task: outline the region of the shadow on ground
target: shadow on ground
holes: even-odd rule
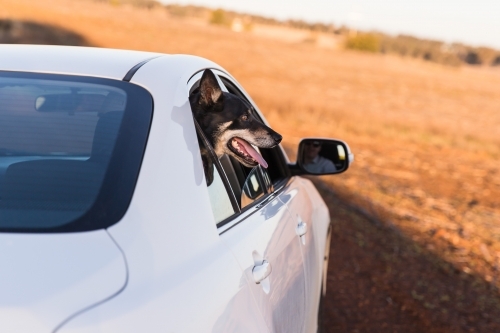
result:
[[[78,34],[59,27],[28,21],[4,19],[0,19],[0,43],[7,44],[34,44],[57,45],[90,46],[90,43],[87,42],[85,38]]]
[[[441,332],[500,332],[500,294],[496,288],[479,277],[465,273],[442,259],[437,254],[429,252],[393,226],[385,224],[380,217],[371,216],[363,208],[353,204],[352,194],[339,193],[322,180],[313,180],[329,207],[333,225],[333,231],[328,274],[327,294],[322,303],[320,318],[321,332],[420,332],[424,333]]]

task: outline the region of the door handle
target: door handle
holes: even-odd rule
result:
[[[297,226],[296,228],[296,232],[299,237],[304,236],[307,232],[307,224],[305,222],[301,221],[300,221]]]
[[[304,246],[306,240],[305,235],[307,232],[307,223],[303,222],[299,217],[299,222],[296,228],[296,233],[300,238]]]
[[[253,277],[255,282],[259,284],[264,280],[270,275],[272,271],[272,267],[270,263],[264,260],[261,265],[255,265],[252,270]]]

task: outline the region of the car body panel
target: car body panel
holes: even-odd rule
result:
[[[315,332],[317,328],[317,317],[321,284],[321,275],[322,267],[325,242],[325,237],[330,221],[329,213],[321,197],[314,186],[309,180],[299,177],[293,177],[289,184],[285,190],[286,195],[290,198],[287,204],[291,215],[292,220],[296,225],[301,222],[307,224],[307,231],[301,240],[301,251],[304,258],[304,264],[306,275],[306,292],[308,296],[306,299],[306,307],[307,311],[305,321],[306,332]]]
[[[249,216],[240,223],[222,234],[221,237],[232,250],[246,276],[254,296],[261,311],[267,325],[272,332],[303,332],[303,325],[305,309],[305,281],[303,261],[300,251],[300,244],[286,206],[287,197],[279,196],[271,200],[260,210]],[[260,264],[264,260],[271,264],[272,270],[268,278],[259,284],[254,282],[252,271],[254,267]]]
[[[221,237],[232,250],[246,276],[259,308],[268,326],[272,332],[303,332],[305,313],[306,282],[303,257],[301,253],[301,246],[295,230],[295,225],[287,208],[287,203],[291,198],[285,191],[278,191],[271,195],[261,203],[230,223],[222,228]],[[253,270],[260,270],[261,265],[268,265],[272,268],[270,275],[260,283],[256,283]],[[238,86],[249,101],[257,108],[255,104],[233,77],[216,71],[220,75],[224,76],[234,85]]]
[[[109,228],[110,232],[123,249],[126,256],[130,272],[128,286],[120,295],[106,303],[76,318],[63,327],[60,332],[88,332],[98,328],[107,332],[235,332],[267,332],[266,327],[249,290],[245,277],[231,252],[221,240],[213,219],[189,102],[186,84],[191,74],[206,67],[216,67],[213,63],[194,57],[187,59],[173,57],[150,60],[134,77],[133,82],[149,90],[154,98],[155,109],[147,147],[135,193],[127,213],[119,223]]]
[[[8,45],[4,44],[0,46],[0,62],[1,70],[10,71],[35,72],[61,74],[79,75],[101,77],[122,80],[123,78],[132,67],[147,59],[160,56],[169,57],[165,55],[147,52],[85,47],[56,46],[36,45]]]
[[[127,278],[126,264],[122,253],[105,230],[91,232],[64,234],[0,234],[0,282],[0,321],[4,332],[50,332],[57,326],[80,310],[94,305],[114,295],[124,288]]]

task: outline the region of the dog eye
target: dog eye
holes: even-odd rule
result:
[[[247,121],[249,117],[247,116],[249,115],[244,115],[241,117],[242,121]]]

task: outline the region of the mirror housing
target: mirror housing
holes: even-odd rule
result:
[[[299,144],[296,164],[289,166],[292,173],[292,175],[326,175],[342,173],[347,170],[349,166],[354,160],[354,156],[351,152],[349,146],[344,141],[332,139],[320,138],[303,138]]]

